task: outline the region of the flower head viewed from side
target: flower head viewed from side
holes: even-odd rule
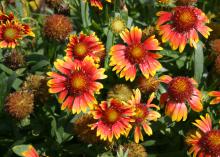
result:
[[[82,60],[87,56],[92,56],[95,61],[98,62],[100,59],[96,54],[104,53],[105,49],[103,44],[102,43],[95,34],[95,33],[88,35],[86,35],[82,33],[81,32],[78,38],[77,35],[70,35],[69,40],[69,42],[65,51],[67,56],[71,58],[73,57],[73,58],[78,60]]]
[[[186,141],[189,146],[191,146],[189,150],[189,154],[193,154],[194,157],[198,156],[199,157],[219,157],[220,155],[220,130],[214,129],[212,127],[212,121],[210,116],[208,115],[210,114],[206,114],[206,116],[200,116],[201,120],[199,119],[196,120],[193,124],[201,130],[197,131],[195,132],[197,133],[189,135],[186,137]]]
[[[210,34],[211,29],[208,27],[204,25],[209,22],[209,21],[206,15],[199,9],[195,7],[191,6],[178,6],[180,7],[175,7],[172,12],[161,11],[157,13],[157,16],[159,16],[159,18],[157,22],[157,29],[159,30],[159,34],[162,35],[162,42],[166,42],[169,41],[170,45],[174,51],[175,50],[179,48],[179,52],[183,52],[188,41],[189,41],[191,47],[192,47],[196,48],[199,41],[199,37],[197,32],[200,32],[207,39]]]
[[[169,76],[165,75],[160,78],[160,80],[168,85],[167,90],[167,92],[161,95],[160,99],[160,103],[163,107],[165,104],[165,114],[173,119],[171,120],[174,121],[178,121],[176,122],[183,120],[184,122],[187,118],[188,111],[187,110],[186,103],[188,103],[193,111],[199,112],[203,110],[203,106],[201,102],[202,98],[201,92],[194,86],[197,85],[196,81],[192,79],[187,77],[183,77],[179,76],[179,77],[172,78]]]
[[[213,92],[209,92],[208,95],[213,97],[217,97],[215,98],[209,103],[212,105],[219,104],[220,102],[220,91],[211,91]]]
[[[13,13],[8,14],[10,15],[2,14],[0,16],[0,22],[1,20],[0,27],[0,48],[15,48],[15,46],[19,44],[18,41],[19,40],[23,39],[24,37],[29,36],[35,37],[35,36],[31,29],[29,25],[25,24],[22,24],[18,21],[14,19],[14,17]]]
[[[101,1],[102,0],[89,0],[91,4],[91,6],[98,7],[99,10],[102,10],[103,9],[103,5]],[[110,3],[111,3],[111,0],[104,0],[106,1]]]
[[[58,101],[63,104],[62,105],[61,109],[63,109],[67,108],[72,111],[74,115],[74,113],[86,112],[88,108],[88,107],[92,109],[95,103],[96,104],[97,103],[94,94],[98,94],[101,88],[102,90],[103,86],[103,85],[97,81],[101,79],[105,79],[107,76],[103,74],[105,70],[102,68],[98,68],[98,65],[94,63],[94,60],[90,57],[86,57],[83,61],[79,62],[74,62],[71,58],[65,57],[65,61],[58,59],[57,60],[54,64],[55,68],[59,71],[59,73],[53,72],[48,72],[48,75],[52,78],[48,81],[49,91],[51,93],[59,93],[58,97]]]
[[[100,136],[100,139],[107,140],[111,142],[115,136],[116,140],[117,138],[118,140],[121,135],[127,135],[127,131],[131,129],[132,125],[129,123],[133,121],[131,117],[134,115],[133,111],[131,107],[127,106],[123,103],[122,102],[115,99],[110,99],[109,101],[105,101],[101,102],[101,104],[96,106],[94,110],[90,111],[93,115],[94,119],[98,120],[97,121],[96,123],[90,125],[90,126],[92,130],[96,128],[97,128],[97,136]]]
[[[18,145],[14,147],[13,146],[13,151],[18,155],[22,157],[40,157],[38,153],[35,148],[31,145]]]
[[[162,47],[159,46],[159,43],[157,39],[155,39],[155,36],[152,36],[147,39],[143,42],[141,41],[142,37],[142,30],[137,27],[132,27],[130,31],[126,29],[126,30],[121,33],[120,32],[120,36],[126,45],[124,44],[118,44],[113,46],[110,51],[110,66],[114,66],[113,71],[116,71],[116,73],[120,73],[120,78],[125,77],[126,81],[127,80],[133,81],[135,79],[137,71],[137,67],[138,65],[143,75],[147,78],[150,76],[154,76],[156,72],[157,71],[162,68],[162,66],[159,61],[156,60],[162,57],[162,56],[158,54],[150,52],[151,50],[155,51],[158,50],[162,50]]]
[[[135,114],[133,117],[134,121],[135,119],[133,126],[134,124],[134,139],[136,143],[139,143],[139,140],[142,140],[143,142],[142,128],[146,134],[150,136],[151,134],[152,136],[153,132],[150,126],[150,121],[157,121],[157,119],[161,117],[160,113],[159,113],[156,111],[150,109],[153,108],[159,109],[160,108],[156,105],[151,103],[154,98],[154,93],[151,94],[149,99],[146,104],[141,103],[141,93],[139,89],[137,89],[134,91],[134,95],[133,95],[131,100],[128,101],[128,104],[131,106],[135,108]]]

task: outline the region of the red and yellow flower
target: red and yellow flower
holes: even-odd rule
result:
[[[208,27],[204,25],[209,22],[209,21],[206,15],[199,9],[195,7],[191,6],[178,6],[173,9],[172,12],[161,11],[157,13],[157,16],[159,16],[159,18],[157,22],[157,27],[159,31],[159,34],[162,35],[162,42],[166,42],[169,41],[171,46],[173,50],[176,50],[178,47],[180,52],[183,52],[184,49],[188,41],[189,41],[191,47],[197,48],[196,47],[196,46],[199,40],[199,37],[197,32],[200,32],[207,39],[210,34],[211,29]]]
[[[134,126],[134,139],[136,143],[139,143],[139,139],[143,141],[142,129],[149,136],[153,134],[152,130],[150,126],[150,121],[157,121],[157,119],[161,117],[160,113],[159,113],[156,111],[150,109],[153,108],[159,109],[160,108],[156,105],[151,103],[154,98],[154,93],[151,94],[146,104],[141,103],[141,93],[139,89],[134,90],[134,94],[131,99],[131,100],[128,101],[128,104],[135,108],[135,114],[133,117],[134,121],[135,120],[133,124]]]
[[[92,56],[94,60],[98,62],[101,59],[96,55],[104,53],[105,49],[104,46],[97,36],[96,37],[95,33],[88,35],[86,35],[82,33],[81,32],[78,38],[78,36],[74,34],[75,35],[70,35],[69,40],[69,42],[65,51],[67,56],[71,58],[73,57],[73,58],[78,60],[82,60],[87,56]]]
[[[104,73],[105,70],[102,68],[98,68],[98,65],[94,63],[94,60],[90,57],[86,57],[83,61],[79,62],[73,62],[71,58],[66,57],[65,56],[64,61],[59,59],[54,63],[55,68],[59,71],[59,73],[53,72],[48,72],[48,75],[52,78],[48,81],[49,91],[51,93],[59,93],[58,97],[58,101],[62,104],[61,109],[67,109],[72,110],[73,114],[76,113],[85,112],[89,108],[88,107],[92,109],[97,102],[96,101],[94,94],[99,94],[100,89],[104,88],[102,87],[104,86],[100,83],[96,81],[107,77]]]
[[[220,103],[220,91],[212,91],[207,94],[210,96],[217,97],[215,98],[209,103],[212,105]]]
[[[101,0],[89,0],[91,4],[91,6],[98,7],[101,11],[103,8],[103,6]],[[111,3],[111,0],[104,0],[106,1],[110,3]]]
[[[122,44],[118,44],[113,46],[110,51],[111,58],[110,59],[110,66],[114,66],[113,71],[116,71],[116,73],[120,73],[120,78],[125,77],[126,81],[127,80],[133,81],[135,79],[137,70],[136,68],[138,65],[143,75],[147,78],[150,76],[154,76],[156,72],[157,71],[162,67],[160,63],[156,59],[163,57],[160,55],[155,53],[149,52],[152,50],[162,50],[162,47],[159,46],[159,43],[157,39],[155,39],[155,36],[152,36],[147,39],[143,42],[141,41],[142,37],[142,30],[137,27],[132,27],[130,31],[127,29],[121,33],[120,32],[120,36],[122,39],[126,44],[127,45]]]
[[[188,111],[187,110],[186,103],[188,103],[192,109],[194,111],[199,112],[203,110],[203,106],[201,102],[202,96],[201,92],[194,86],[197,85],[197,82],[191,78],[185,77],[178,77],[172,78],[169,76],[165,75],[160,78],[160,80],[165,83],[168,84],[167,91],[167,92],[161,95],[160,99],[160,103],[163,107],[165,104],[165,113],[166,115],[171,117],[173,122],[174,121],[178,121],[177,122],[181,120],[185,121],[187,118]]]
[[[97,136],[100,136],[100,139],[107,140],[111,142],[115,136],[116,140],[117,138],[118,140],[121,135],[127,135],[127,131],[131,129],[132,127],[133,126],[129,123],[133,121],[131,117],[132,117],[134,113],[131,107],[126,105],[120,101],[115,99],[110,99],[109,101],[105,101],[101,102],[101,104],[96,106],[94,110],[90,112],[93,114],[94,119],[98,120],[97,121],[96,123],[90,125],[90,126],[92,130],[96,128],[97,128]]]
[[[193,134],[187,136],[186,139],[187,144],[191,146],[189,150],[189,154],[193,154],[194,157],[198,156],[199,157],[216,157],[220,156],[220,130],[214,129],[212,127],[212,121],[208,113],[206,116],[200,116],[201,120],[197,119],[193,124],[199,128],[200,130]]]
[[[13,20],[14,19],[14,15],[12,13],[8,15],[4,14],[1,14],[0,17],[0,48],[15,48],[15,46],[19,44],[18,41],[19,40],[20,40],[26,36],[30,36],[34,37],[35,36],[30,27],[26,24],[21,24],[17,21]]]

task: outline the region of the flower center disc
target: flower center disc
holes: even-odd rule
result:
[[[175,78],[169,83],[168,88],[168,92],[172,99],[178,102],[182,102],[186,100],[186,99],[190,99],[191,95],[192,95],[193,87],[193,86],[190,80],[188,79],[190,78],[184,77],[177,77]]]
[[[206,153],[211,155],[212,156],[216,156],[216,157],[220,155],[220,130],[213,130],[209,132],[202,136],[201,140],[200,138],[199,144],[201,147]]]
[[[124,29],[124,25],[123,21],[119,20],[116,20],[112,22],[112,30],[113,30],[118,33],[122,31]]]
[[[87,53],[87,46],[83,43],[78,43],[74,48],[74,52],[75,56],[80,58],[84,57]]]
[[[7,38],[5,39],[10,41],[16,39],[16,36],[18,32],[16,29],[12,28],[6,28],[3,36],[5,37],[3,38]]]
[[[84,91],[86,89],[87,83],[87,79],[85,75],[81,73],[78,72],[78,73],[73,74],[72,77],[71,81],[72,89],[74,93],[79,93],[80,91]]]
[[[136,122],[140,123],[141,122],[143,121],[143,118],[144,120],[147,114],[147,109],[145,108],[146,107],[141,104],[140,104],[138,105],[137,105],[135,113],[136,113],[135,116]]]
[[[187,31],[191,30],[196,25],[197,21],[197,17],[192,7],[180,7],[175,11],[174,16],[174,25],[176,26],[176,30],[180,32]]]
[[[119,116],[119,114],[117,110],[110,108],[112,109],[108,109],[105,113],[105,117],[106,121],[110,123],[114,123],[118,120]]]
[[[140,63],[142,61],[145,54],[145,51],[142,45],[140,44],[138,45],[133,45],[129,47],[128,48],[127,52],[128,56],[127,56],[129,60],[133,63]]]

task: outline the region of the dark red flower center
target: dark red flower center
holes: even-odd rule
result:
[[[5,40],[9,41],[13,41],[13,40],[17,39],[18,34],[18,30],[16,28],[10,27],[9,28],[5,28],[3,35],[5,39]]]
[[[148,112],[146,106],[145,106],[142,104],[138,104],[137,106],[136,104],[135,116],[134,116],[136,123],[140,123],[144,120],[145,120],[146,117]]]
[[[145,51],[146,52],[142,44],[138,44],[134,45],[128,46],[126,52],[127,52],[126,55],[127,59],[132,63],[133,63],[133,64],[142,62],[144,59],[145,53],[146,55]]]
[[[168,88],[168,93],[173,100],[178,102],[182,102],[186,100],[186,99],[190,99],[192,95],[193,89],[193,85],[190,80],[189,78],[185,77],[175,77],[177,78],[173,78],[171,82],[169,83]]]
[[[220,130],[213,130],[203,135],[201,139],[199,140],[199,144],[202,149],[205,153],[206,154],[211,156],[216,157],[220,156]]]
[[[105,121],[106,121],[111,124],[115,123],[119,118],[120,117],[120,113],[115,109],[113,108],[109,108],[109,109],[105,111],[104,118],[105,116]]]
[[[196,26],[198,19],[198,18],[195,12],[193,7],[190,7],[186,6],[184,7],[177,7],[174,13],[173,18],[174,23],[173,24],[176,29],[176,31],[182,32],[191,30],[193,28]]]
[[[87,45],[84,43],[79,43],[75,45],[73,49],[73,57],[74,57],[78,59],[82,59],[87,55],[88,51]]]
[[[83,72],[79,71],[80,72],[75,72],[72,74],[70,82],[71,86],[71,90],[73,93],[78,95],[85,91],[87,89],[88,79],[87,77]]]

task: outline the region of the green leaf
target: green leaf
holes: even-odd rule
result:
[[[36,65],[32,66],[31,71],[33,72],[38,70],[50,64],[50,62],[45,60],[41,60],[43,61],[38,62]]]
[[[85,28],[89,27],[91,24],[91,20],[89,16],[89,6],[87,2],[83,1],[81,1],[81,13],[83,25],[84,29]]]
[[[204,66],[204,57],[203,48],[203,44],[200,40],[200,42],[198,42],[197,47],[195,50],[194,55],[194,77],[199,84],[201,82],[202,74],[203,76]]]
[[[114,35],[112,31],[110,30],[109,30],[107,35],[106,50],[105,66],[105,69],[108,69],[109,61],[109,53],[112,46],[114,42]]]

